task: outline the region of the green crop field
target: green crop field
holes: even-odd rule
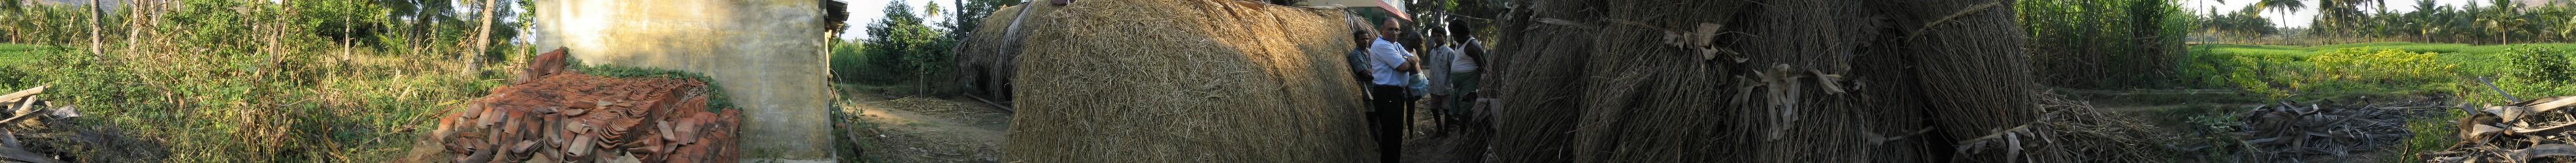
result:
[[[50,46],[19,44],[12,44],[0,43],[0,66],[22,65],[34,62],[39,62],[40,55],[48,54],[50,51],[63,50]]]

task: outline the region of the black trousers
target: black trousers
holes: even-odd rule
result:
[[[1380,147],[1378,148],[1384,162],[1399,162],[1401,151],[1401,136],[1409,125],[1409,119],[1414,98],[1405,98],[1407,88],[1396,86],[1372,86],[1368,91],[1375,99],[1369,99],[1369,105],[1375,112],[1371,112],[1371,126],[1375,130],[1374,134]]]

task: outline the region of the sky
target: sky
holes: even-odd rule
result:
[[[863,31],[868,24],[876,21],[884,16],[884,9],[895,0],[838,0],[839,1],[848,2],[851,15],[850,20],[847,20],[848,28],[843,31],[849,31],[842,34],[841,38],[847,40],[853,40],[870,37]],[[911,6],[914,10],[915,15],[924,15],[925,5],[933,1],[938,1],[945,8],[940,10],[944,13],[953,13],[946,11],[954,10],[953,5],[948,3],[955,3],[955,0],[904,0],[907,5]],[[942,23],[946,22],[945,17],[925,17],[927,23]],[[934,29],[939,26],[933,25]]]
[[[2317,13],[2316,2],[2312,0],[2301,0],[2310,7],[2289,12],[2285,21],[2284,15],[2276,14],[2279,11],[2265,10],[2262,16],[2283,27],[2304,28],[2312,23]],[[2182,5],[2194,10],[2195,14],[2207,14],[2209,10],[2214,8],[2223,13],[2241,10],[2259,0],[2224,0],[2224,4],[2216,0],[2192,0],[2183,2]],[[2388,11],[2393,12],[2411,12],[2417,4],[2418,0],[2386,0]],[[2448,6],[2463,6],[2474,3],[2480,6],[2491,6],[2487,0],[2433,0],[2437,5]],[[2376,9],[2364,8],[2364,11],[2376,11]]]

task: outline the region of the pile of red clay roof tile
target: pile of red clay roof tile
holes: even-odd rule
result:
[[[627,156],[645,162],[734,162],[739,153],[735,148],[735,132],[740,123],[739,112],[730,109],[719,112],[706,111],[713,89],[700,81],[670,78],[610,78],[564,71],[562,60],[563,49],[540,56],[515,84],[493,89],[491,95],[470,102],[464,110],[453,116],[443,116],[432,136],[443,143],[455,162],[522,162],[538,159],[565,162],[595,162]]]

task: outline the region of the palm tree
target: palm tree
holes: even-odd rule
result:
[[[2418,0],[2415,10],[2409,13],[2414,27],[2418,32],[2416,36],[2424,42],[2432,42],[2432,37],[2438,31],[2441,17],[2433,16],[2445,9],[2436,7],[2437,4],[2431,0]]]
[[[2257,7],[2278,11],[2282,11],[2281,14],[2277,14],[2281,17],[2283,23],[2279,24],[2284,26],[2288,25],[2286,22],[2288,14],[2286,13],[2304,9],[2308,6],[2305,3],[2298,0],[2259,0],[2256,4]]]
[[[2514,18],[2517,15],[2515,3],[2510,0],[2492,0],[2492,5],[2485,17],[2481,17],[2480,23],[2489,30],[2498,34],[2494,36],[2501,43],[2509,44],[2511,33],[2515,27],[2520,25],[2522,19]]]
[[[2377,8],[2384,12],[2384,1],[2376,0],[2318,0],[2315,6],[2319,8],[2318,26],[2313,28],[2322,31],[2340,31],[2327,33],[2352,34],[2357,34],[2365,32],[2355,28],[2376,27],[2378,26],[2367,26],[2369,22],[2362,22],[2370,16],[2361,9],[2365,7]]]

